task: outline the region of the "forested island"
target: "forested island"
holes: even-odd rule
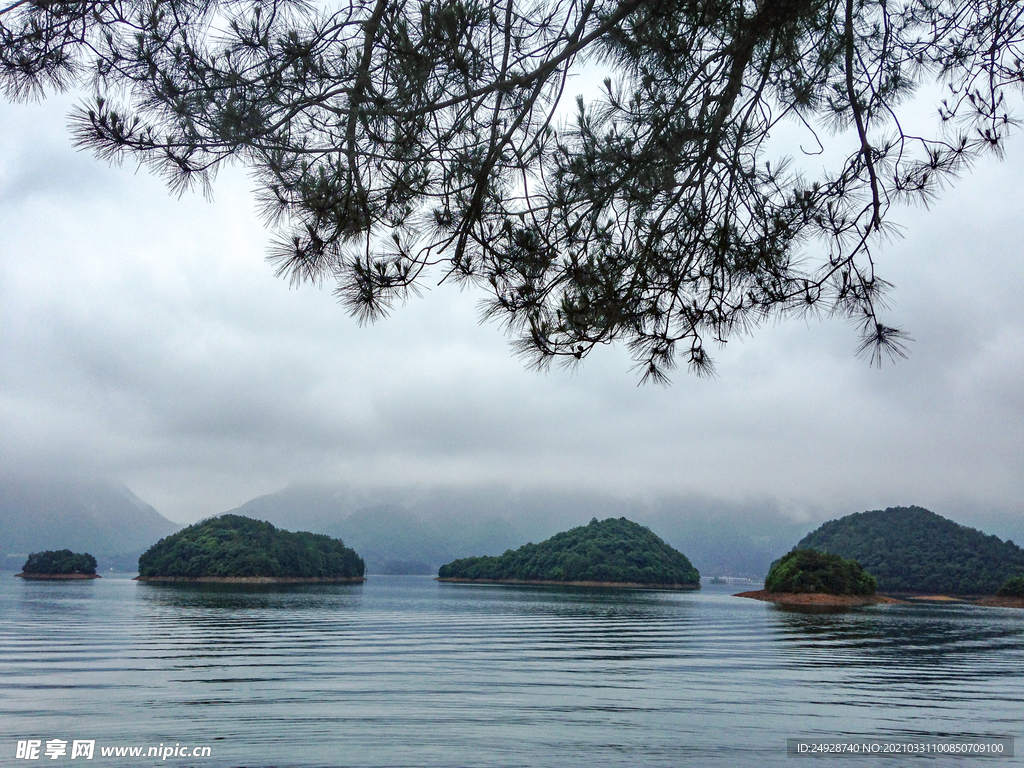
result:
[[[362,558],[340,540],[322,534],[283,531],[269,523],[237,515],[227,514],[197,523],[161,540],[139,558],[139,580],[158,582],[363,582],[365,567]]]
[[[30,554],[23,567],[21,573],[14,574],[18,577],[31,580],[76,580],[101,578],[96,572],[97,564],[96,560],[90,553],[75,553],[68,549],[53,551],[45,551]]]
[[[857,561],[810,549],[795,549],[773,563],[765,580],[765,590],[740,593],[739,596],[786,604],[851,605],[873,604],[892,600],[876,595],[876,581]]]
[[[822,593],[834,595],[873,595],[876,591],[876,580],[855,560],[809,549],[797,549],[785,555],[773,564],[765,580],[765,590],[769,592],[812,593]]]
[[[559,533],[538,544],[529,543],[516,550],[509,550],[499,556],[473,557],[456,560],[441,567],[438,573],[439,581],[559,584],[696,589],[700,586],[700,575],[685,555],[672,548],[647,528],[624,518],[595,519],[588,524]]]
[[[1012,542],[960,525],[922,507],[898,507],[853,514],[826,523],[805,537],[796,545],[796,549],[813,549],[857,560],[877,581],[877,591],[887,594],[920,595],[934,594],[964,596],[994,595],[1008,578],[1024,573],[1024,551]]]

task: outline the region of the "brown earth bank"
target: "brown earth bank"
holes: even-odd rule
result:
[[[887,592],[888,595],[907,601],[942,602],[950,602],[971,603],[981,598],[988,597],[988,595],[976,594],[939,594],[923,592]]]
[[[963,602],[971,598],[949,596],[947,595],[923,595],[908,593],[906,594],[901,594],[900,597],[906,600],[911,601],[940,602]]]
[[[194,577],[184,576],[156,576],[148,577],[138,576],[133,579],[142,582],[165,583],[218,583],[241,584],[301,584],[324,583],[361,583],[366,581],[366,577],[273,577],[255,576],[239,577],[205,576]]]
[[[973,601],[975,605],[1024,609],[1024,598],[990,596],[978,599]]]
[[[950,595],[907,593],[892,593],[893,596],[898,597],[901,601],[911,603],[919,602],[932,603],[953,603],[1000,607],[1024,608],[1024,598],[1004,597],[989,595]]]
[[[535,580],[501,579],[475,579],[452,577],[436,577],[435,581],[455,583],[498,584],[571,586],[655,589],[684,590],[695,590],[701,588],[697,585],[675,584],[655,584],[627,582],[581,581]]]
[[[64,581],[97,579],[102,577],[97,574],[48,574],[26,573],[23,572],[15,574],[15,577],[30,580],[57,580]]]
[[[734,596],[784,604],[801,605],[852,606],[900,603],[904,601],[880,595],[834,595],[819,593],[792,593],[770,592],[763,590],[741,592]]]

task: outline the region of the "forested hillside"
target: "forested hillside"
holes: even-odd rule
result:
[[[802,539],[795,549],[815,549],[854,559],[876,578],[880,592],[935,593],[962,595],[990,595],[995,593],[1007,578],[1024,572],[1024,551],[1015,544],[961,525],[920,507],[897,507],[853,514],[826,523]]]

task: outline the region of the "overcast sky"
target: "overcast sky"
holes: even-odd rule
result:
[[[6,467],[96,473],[121,480],[170,519],[187,523],[295,482],[497,484],[606,490],[625,495],[665,492],[696,493],[735,501],[770,498],[789,511],[817,518],[899,504],[919,504],[954,518],[962,508],[1018,515],[1024,511],[1024,259],[1024,136],[1011,143],[1006,162],[986,161],[929,209],[897,212],[905,236],[880,252],[879,273],[896,285],[889,319],[915,337],[909,360],[875,369],[856,356],[857,329],[837,320],[788,321],[733,341],[717,355],[718,378],[697,379],[680,370],[670,388],[639,387],[622,348],[598,349],[578,371],[529,372],[512,354],[499,326],[477,324],[479,294],[445,286],[431,290],[376,326],[360,327],[334,302],[329,287],[290,289],[263,259],[269,234],[255,214],[250,182],[239,168],[221,174],[212,203],[193,193],[178,199],[146,171],[108,165],[72,148],[65,124],[68,99],[0,107],[0,460]]]

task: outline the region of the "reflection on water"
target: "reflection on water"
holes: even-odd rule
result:
[[[876,660],[897,663],[910,667],[919,666],[931,667],[947,662],[957,664],[980,653],[988,655],[990,659],[1002,659],[1001,651],[1020,650],[1023,614],[1018,612],[959,604],[947,605],[881,606],[826,615],[796,615],[780,611],[779,625],[787,642],[798,644],[802,653],[816,647],[826,649],[844,648],[865,650]]]
[[[0,713],[6,748],[17,738],[94,738],[106,744],[190,743],[214,746],[213,765],[491,766],[524,765],[782,766],[786,761],[786,737],[958,734],[1020,736],[1024,669],[1024,612],[955,605],[888,605],[827,614],[796,613],[732,596],[727,586],[688,592],[442,584],[423,577],[377,577],[361,585],[155,585],[114,578],[80,584],[28,584],[5,578],[0,595]]]
[[[293,610],[324,606],[340,598],[358,598],[363,587],[363,583],[333,584],[237,584],[215,583],[181,584],[145,582],[140,583],[137,598],[152,606],[169,607],[189,611],[193,609],[210,609],[216,611],[251,609],[274,610]]]

